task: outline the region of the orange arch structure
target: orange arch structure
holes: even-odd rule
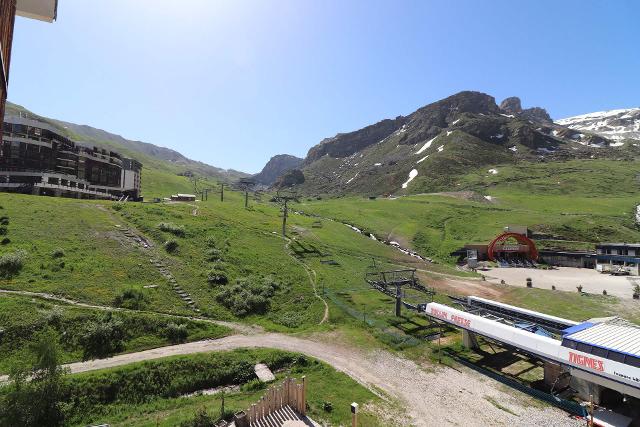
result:
[[[510,252],[513,253],[520,253],[525,254],[528,259],[536,261],[538,258],[538,251],[534,242],[526,236],[522,234],[510,232],[506,232],[498,236],[489,244],[487,256],[490,260],[495,261],[498,253]],[[506,245],[505,242],[511,238],[515,239],[518,243],[518,245]]]

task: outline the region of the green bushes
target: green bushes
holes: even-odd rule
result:
[[[222,253],[219,249],[215,248],[211,248],[207,249],[206,254],[207,261],[214,262],[222,260]]]
[[[83,348],[83,360],[105,357],[122,351],[124,344],[125,332],[122,321],[114,318],[109,311],[103,318],[97,321],[89,323],[80,339],[80,342]]]
[[[172,322],[168,324],[165,330],[165,335],[170,342],[174,344],[186,342],[189,333],[186,324],[176,324]]]
[[[174,239],[170,239],[165,242],[164,247],[166,252],[169,253],[174,253],[178,250],[179,245],[178,241]]]
[[[11,253],[6,254],[0,257],[0,278],[8,279],[18,274],[22,268],[27,256],[26,251],[22,250],[18,250],[17,252]]]
[[[257,282],[255,278],[241,278],[237,279],[235,284],[231,284],[221,287],[221,291],[216,296],[216,300],[230,310],[237,316],[242,317],[251,314],[260,314],[266,312],[270,305],[270,300],[280,286],[269,277]]]
[[[114,302],[115,307],[121,307],[135,310],[139,310],[146,306],[147,301],[144,295],[140,290],[134,289],[127,289],[119,295],[115,297]]]
[[[62,402],[64,391],[64,371],[59,365],[59,348],[55,334],[51,330],[41,331],[31,349],[32,353],[27,360],[33,360],[31,366],[27,366],[22,358],[22,363],[14,367],[10,376],[12,383],[4,387],[0,387],[0,426],[23,426],[27,427],[52,426],[62,425],[64,421],[64,406]]]
[[[179,226],[172,223],[164,222],[160,223],[159,223],[157,227],[162,231],[170,233],[178,237],[185,237],[186,233],[184,226]]]
[[[216,266],[210,270],[207,274],[207,280],[209,284],[218,286],[219,285],[226,285],[228,282],[228,277],[222,266]]]
[[[63,249],[61,248],[57,248],[51,253],[51,257],[54,258],[61,258],[65,256],[65,253]]]

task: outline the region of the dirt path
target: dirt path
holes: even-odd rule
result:
[[[246,325],[238,323],[191,316],[179,315],[150,311],[143,311],[107,306],[97,305],[75,301],[70,299],[50,294],[25,291],[11,290],[0,289],[0,294],[18,295],[45,299],[85,308],[107,311],[114,311],[127,312],[139,314],[144,313],[149,313],[154,315],[168,317],[177,319],[181,319],[205,322],[227,327],[233,330],[237,333],[250,335],[260,333],[264,331],[261,327],[254,325]]]
[[[327,303],[325,299],[318,293],[317,288],[317,276],[315,270],[314,270],[302,261],[295,257],[291,250],[290,246],[293,240],[287,237],[283,237],[286,241],[285,250],[291,258],[302,266],[307,274],[314,293],[314,296],[318,299],[323,303],[325,307],[323,317],[319,323],[322,324],[328,321],[329,315],[329,308]]]
[[[567,426],[578,426],[583,424],[570,418],[563,412],[554,408],[533,404],[530,398],[510,389],[506,389],[498,383],[467,370],[460,371],[444,367],[437,367],[429,373],[415,363],[382,350],[368,352],[340,343],[336,337],[331,335],[318,336],[308,339],[272,333],[251,336],[237,335],[215,340],[201,341],[116,356],[106,359],[75,363],[67,365],[72,373],[84,372],[170,356],[255,347],[274,348],[303,353],[321,360],[350,376],[383,397],[387,395],[397,397],[408,411],[411,425],[420,426],[470,425]]]

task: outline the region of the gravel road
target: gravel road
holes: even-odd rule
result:
[[[445,367],[438,367],[430,371],[423,369],[414,362],[399,357],[387,351],[379,350],[368,352],[339,343],[329,336],[320,336],[315,339],[300,338],[272,333],[262,333],[254,335],[236,335],[216,340],[206,340],[116,356],[109,358],[67,365],[73,373],[112,367],[169,356],[252,347],[274,348],[303,353],[321,360],[352,377],[360,383],[374,390],[379,389],[391,396],[397,397],[407,409],[410,424],[417,426],[542,426],[583,426],[582,422],[572,419],[564,412],[557,409],[537,404],[529,397],[469,370],[457,370]]]

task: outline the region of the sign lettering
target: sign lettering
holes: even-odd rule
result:
[[[604,366],[603,361],[598,359],[582,355],[577,354],[569,351],[569,362],[589,368],[598,371],[604,371]]]

